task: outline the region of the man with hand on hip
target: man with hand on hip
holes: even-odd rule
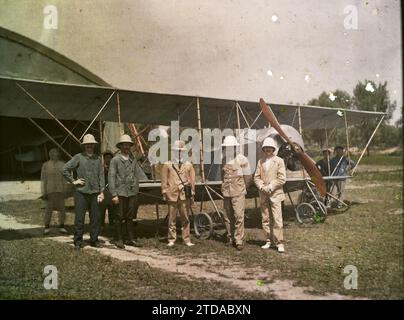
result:
[[[94,136],[90,134],[86,134],[83,138],[82,145],[84,149],[82,153],[78,153],[69,161],[64,166],[63,171],[63,175],[67,181],[71,183],[76,187],[74,192],[75,214],[75,225],[74,244],[76,249],[80,249],[83,244],[83,239],[85,216],[87,210],[89,211],[90,223],[90,245],[94,247],[101,247],[98,240],[100,225],[100,215],[99,204],[104,198],[103,192],[105,187],[104,173],[100,157],[94,153],[95,146],[98,142],[95,140]]]

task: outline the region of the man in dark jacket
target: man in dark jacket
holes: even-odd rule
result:
[[[328,149],[324,149],[322,152],[323,158],[316,163],[316,165],[320,171],[323,176],[329,176],[330,174],[330,157],[331,151]]]
[[[355,166],[356,162],[352,160],[345,156],[345,150],[343,146],[339,146],[334,147],[335,157],[330,160],[331,171],[331,175],[344,177],[349,175],[349,170]],[[340,201],[343,201],[345,188],[346,184],[346,179],[344,178],[333,182],[331,189],[331,193],[334,193],[336,190],[336,195]],[[337,208],[341,208],[342,206],[340,202],[337,204]]]
[[[133,232],[134,226],[133,222],[135,209],[138,201],[137,197],[139,190],[139,179],[142,174],[142,171],[139,165],[130,152],[130,148],[134,143],[128,135],[123,135],[117,145],[121,152],[114,157],[111,161],[108,178],[109,187],[112,197],[112,202],[117,206],[115,226],[116,226],[116,234],[115,245],[119,248],[124,248],[123,235],[123,227],[125,228],[127,236],[125,243],[126,245],[137,246],[139,245],[134,242],[134,237]]]
[[[94,153],[95,144],[99,143],[95,140],[94,136],[90,134],[85,134],[82,144],[84,151],[75,155],[71,160],[66,163],[63,169],[63,175],[67,181],[73,184],[76,188],[74,192],[75,214],[75,225],[74,244],[76,249],[80,249],[83,243],[83,239],[85,216],[86,211],[89,210],[90,224],[91,229],[90,234],[90,245],[96,247],[101,247],[98,241],[100,217],[99,203],[103,201],[104,197],[103,193],[105,185],[104,174],[100,157]]]

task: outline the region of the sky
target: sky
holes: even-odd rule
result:
[[[192,0],[100,0],[38,1],[24,0],[16,1],[0,0],[0,26],[22,34],[46,45],[80,64],[110,84],[123,89],[204,96],[237,100],[258,100],[260,96],[271,102],[304,104],[324,91],[329,92],[340,88],[351,93],[358,81],[372,80],[377,83],[387,81],[391,99],[402,106],[402,70],[400,1],[344,0],[325,1],[321,0]],[[44,9],[50,2],[56,6],[58,17],[57,29],[44,29]],[[357,25],[349,18],[357,11]],[[398,118],[401,109],[394,112],[393,121]]]

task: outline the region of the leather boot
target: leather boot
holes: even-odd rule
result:
[[[124,245],[122,238],[122,223],[120,219],[116,219],[115,222],[114,227],[115,225],[115,230],[116,234],[115,235],[115,239],[113,243],[114,243],[117,248],[123,249],[125,248]]]
[[[135,241],[134,240],[134,235],[133,231],[134,229],[134,225],[132,220],[128,220],[127,222],[126,220],[127,239],[124,243],[131,246],[140,247],[142,246]]]

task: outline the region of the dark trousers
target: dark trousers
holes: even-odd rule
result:
[[[89,194],[85,194],[78,191],[74,191],[75,213],[75,222],[74,245],[81,244],[83,239],[85,216],[87,210],[89,211],[90,225],[90,241],[94,242],[98,240],[99,231],[100,227],[100,215],[99,206],[97,200],[98,193]]]
[[[138,202],[137,195],[129,197],[125,197],[119,196],[119,203],[117,206],[115,213],[116,239],[119,240],[123,240],[123,231],[126,231],[127,240],[133,240],[134,237],[133,234],[134,225],[133,222],[135,210],[138,206]]]
[[[115,221],[115,206],[112,204],[102,204],[104,203],[100,204],[100,223],[103,227],[105,224],[105,218],[107,210],[108,210],[108,222],[110,226],[113,226]]]
[[[332,188],[332,182],[330,181],[326,181],[326,189],[327,193],[331,193],[330,192]],[[324,200],[324,204],[327,205],[328,205],[328,202],[329,204],[331,200],[329,196],[327,195],[326,195]]]
[[[105,190],[104,193],[104,201],[99,204],[100,212],[100,223],[103,227],[105,224],[105,220],[106,212],[108,209],[108,222],[110,226],[114,225],[116,207],[112,202],[112,196],[109,192]]]

